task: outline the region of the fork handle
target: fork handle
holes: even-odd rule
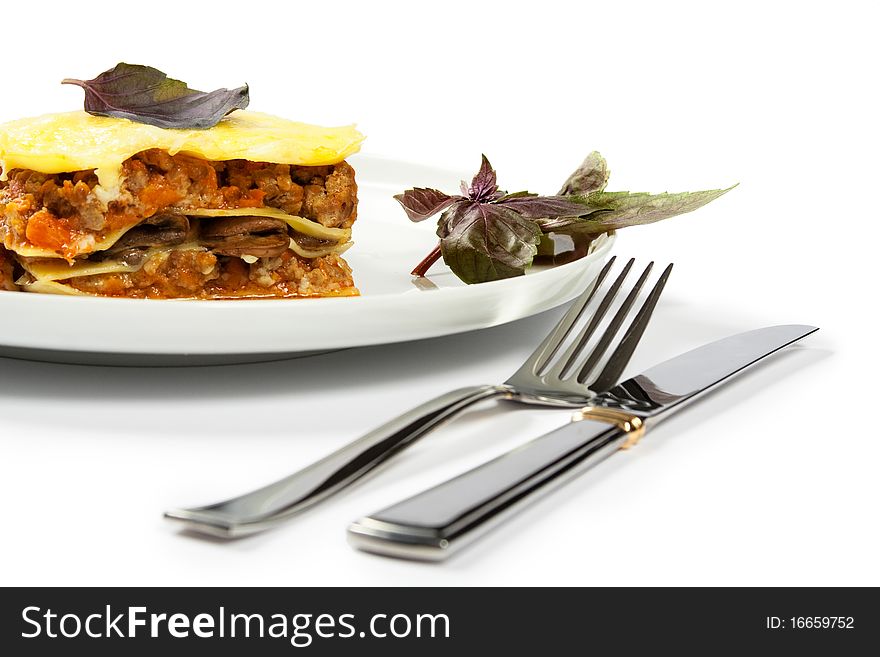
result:
[[[314,505],[373,473],[384,463],[433,429],[476,403],[493,398],[510,397],[513,393],[512,389],[503,385],[491,386],[487,385],[458,389],[431,400],[395,418],[311,465],[270,485],[230,500],[199,508],[169,510],[165,515],[170,519],[183,521],[189,529],[222,537],[236,537],[261,531]]]

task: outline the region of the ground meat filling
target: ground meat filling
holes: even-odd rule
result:
[[[141,268],[137,272],[98,275],[78,277],[64,281],[66,285],[87,293],[105,296],[122,296],[164,298],[180,298],[195,297],[203,289],[207,282],[218,278],[220,274],[217,257],[204,249],[175,250],[156,253],[145,259]]]
[[[274,297],[348,296],[357,294],[348,264],[335,254],[318,258],[304,259],[287,250],[281,256],[260,258],[250,265],[237,257],[221,256],[203,249],[180,249],[153,254],[146,259],[141,269],[135,272],[78,277],[64,283],[85,293],[106,296],[141,298],[183,298],[210,299]]]
[[[187,211],[201,209],[275,208],[333,228],[350,228],[356,218],[357,192],[353,169],[345,162],[315,167],[284,165],[238,160],[213,162],[182,154],[172,156],[161,150],[148,150],[124,162],[119,193],[110,203],[102,202],[97,178],[93,171],[49,175],[25,170],[11,170],[6,181],[0,183],[0,289],[16,289],[15,274],[22,274],[11,251],[24,246],[48,249],[71,262],[117,260],[138,271],[76,277],[59,282],[86,293],[108,296],[164,298],[222,298],[272,296],[324,296],[357,294],[348,265],[336,254],[307,258],[290,251],[291,237],[302,247],[327,247],[333,244],[292,232],[284,221],[275,218],[238,216],[203,219],[187,217]],[[111,232],[125,231],[112,247],[95,252],[95,244]]]
[[[315,221],[327,227],[349,228],[356,219],[357,191],[353,169],[345,162],[327,166],[308,167],[236,160],[213,162],[182,154],[172,156],[161,150],[147,150],[125,161],[119,196],[105,205],[95,191],[98,181],[93,170],[51,175],[25,170],[8,171],[8,180],[0,183],[0,242],[10,249],[27,245],[49,249],[69,259],[94,251],[94,243],[109,232],[133,226],[163,210],[182,211],[202,208],[227,209],[271,207]]]
[[[13,291],[19,289],[15,284],[15,269],[16,263],[11,253],[0,245],[0,290]]]

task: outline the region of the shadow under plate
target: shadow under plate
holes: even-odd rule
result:
[[[179,367],[210,366],[268,362],[301,358],[339,351],[338,349],[283,353],[208,354],[152,354],[75,351],[14,347],[0,345],[0,357],[34,361],[80,365],[131,367]]]

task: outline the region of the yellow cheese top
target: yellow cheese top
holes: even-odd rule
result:
[[[17,168],[33,170],[48,174],[95,169],[102,187],[108,190],[118,186],[121,163],[138,152],[156,148],[172,153],[185,152],[209,160],[243,159],[253,161],[312,166],[338,163],[359,150],[364,137],[352,126],[330,128],[304,124],[257,112],[240,110],[234,112],[209,129],[166,129],[118,118],[93,116],[83,111],[67,112],[17,120],[0,125],[0,164],[3,180],[8,171]]]

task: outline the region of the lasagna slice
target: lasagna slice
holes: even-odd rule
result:
[[[357,214],[357,188],[353,169],[344,159],[358,150],[363,138],[353,127],[325,128],[302,124],[254,112],[238,111],[205,130],[165,129],[121,119],[72,112],[16,121],[0,126],[0,289],[62,294],[146,298],[230,299],[234,298],[356,296],[351,270],[341,255],[351,244],[351,229]]]

